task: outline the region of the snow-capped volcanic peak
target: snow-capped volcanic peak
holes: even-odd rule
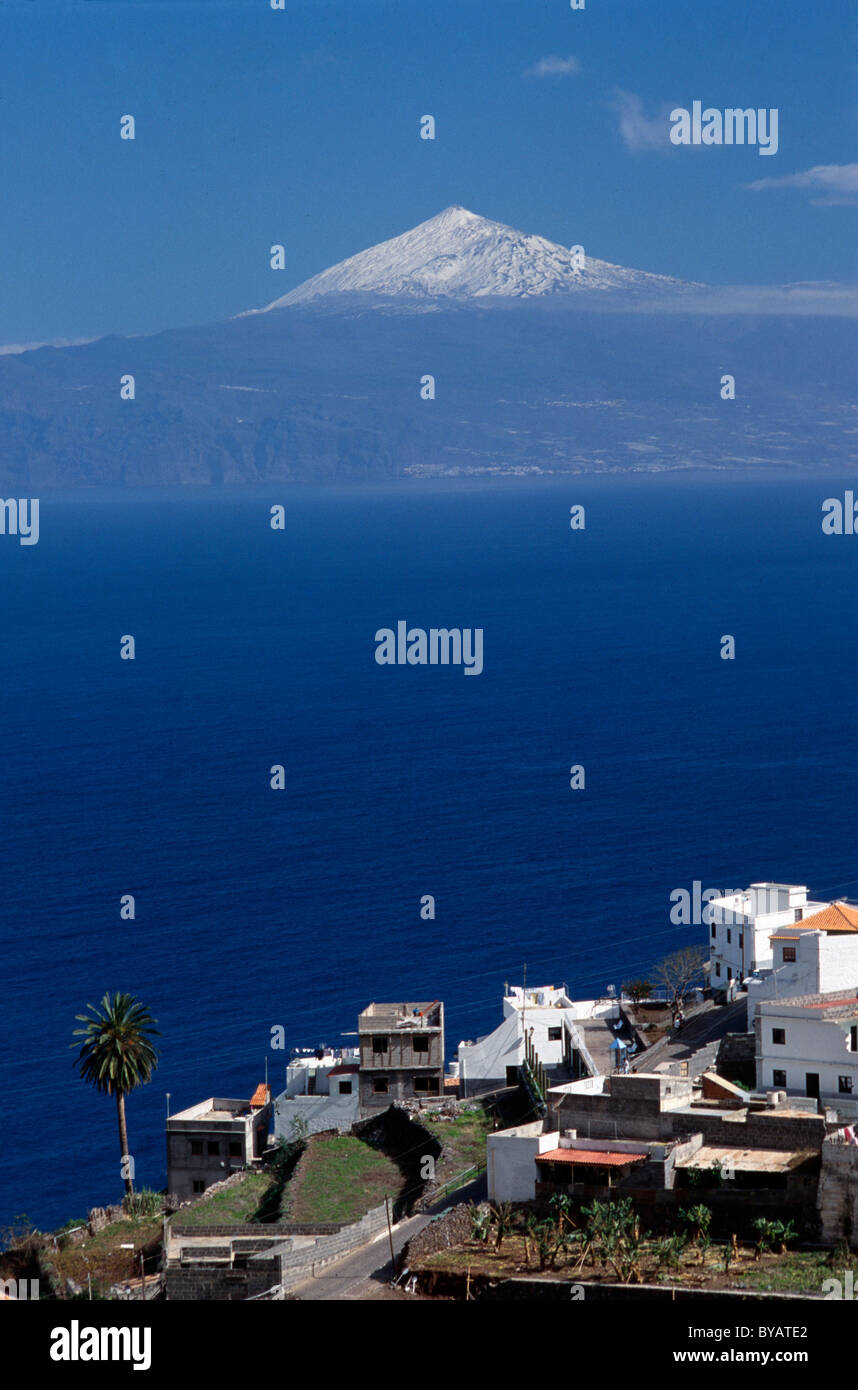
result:
[[[453,206],[397,237],[370,248],[321,272],[257,313],[300,303],[325,295],[364,293],[388,297],[466,299],[495,296],[522,298],[587,290],[667,291],[686,288],[682,281],[625,268],[584,255],[564,246],[477,215],[460,206]]]

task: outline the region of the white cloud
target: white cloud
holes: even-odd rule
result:
[[[753,190],[766,190],[774,188],[796,188],[823,195],[810,201],[818,206],[834,206],[858,203],[858,163],[840,165],[818,165],[804,171],[786,176],[765,178],[752,182],[747,186]]]
[[[541,78],[546,77],[557,77],[573,75],[580,71],[580,62],[574,57],[562,58],[555,56],[550,56],[541,59],[531,67],[527,69],[524,75]]]
[[[661,149],[670,150],[668,113],[669,107],[665,106],[663,115],[653,118],[645,116],[642,100],[635,94],[617,88],[613,104],[614,108],[619,114],[620,133],[628,149],[634,151]]]
[[[0,346],[0,355],[10,355],[23,353],[46,347],[61,348],[72,346],[84,345],[97,340],[92,338],[77,338],[75,339],[61,339],[37,341],[20,344],[11,343]]]

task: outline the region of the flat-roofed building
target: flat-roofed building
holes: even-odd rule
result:
[[[263,1082],[256,1090],[251,1100],[211,1097],[169,1117],[166,1122],[167,1166],[167,1187],[169,1192],[184,1200],[203,1193],[209,1186],[260,1160],[267,1143],[271,1117],[270,1091]]]

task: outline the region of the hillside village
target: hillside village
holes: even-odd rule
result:
[[[710,903],[708,958],[664,999],[644,981],[599,999],[573,1000],[564,986],[505,986],[497,1028],[475,1041],[460,1041],[448,1065],[441,1000],[370,1003],[358,1016],[356,1047],[296,1050],[286,1068],[284,1089],[262,1082],[248,1099],[212,1096],[167,1117],[167,1193],[140,1195],[46,1238],[32,1232],[0,1258],[7,1297],[33,1272],[55,1297],[93,1297],[98,1297],[232,1300],[319,1297],[476,1297],[501,1283],[514,1298],[520,1279],[592,1279],[596,1284],[707,1281],[718,1266],[721,1286],[765,1268],[771,1281],[777,1261],[810,1259],[814,1272],[803,1292],[819,1296],[822,1251],[858,1244],[858,1137],[858,906],[812,900],[800,885],[760,883]],[[341,1271],[364,1266],[350,1296],[336,1292]],[[610,1241],[598,1242],[596,1226],[620,1222]]]

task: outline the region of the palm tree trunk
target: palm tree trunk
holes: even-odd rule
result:
[[[120,1143],[122,1162],[122,1170],[125,1176],[125,1185],[126,1195],[133,1195],[133,1181],[131,1175],[130,1159],[128,1153],[128,1145],[124,1098],[124,1093],[120,1090],[116,1091]]]

